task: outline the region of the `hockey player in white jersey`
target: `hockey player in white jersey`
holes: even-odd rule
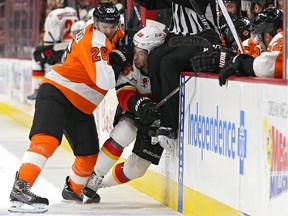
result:
[[[125,183],[129,181],[140,177],[145,174],[148,168],[152,163],[158,165],[163,149],[158,142],[152,143],[151,137],[148,134],[148,128],[152,125],[160,127],[160,112],[155,108],[156,104],[151,99],[151,88],[147,64],[148,54],[149,52],[162,44],[165,40],[166,35],[164,31],[160,30],[156,27],[145,27],[136,33],[133,38],[134,48],[133,68],[128,69],[124,71],[119,75],[116,88],[117,95],[119,103],[115,116],[114,127],[110,134],[110,138],[106,140],[102,147],[98,157],[96,166],[86,185],[83,189],[83,194],[89,198],[95,194],[99,187],[104,177],[120,157],[124,149],[135,140],[134,147],[131,154],[124,163],[117,164],[115,168],[111,171],[114,175],[110,174],[105,177],[103,184],[105,187],[114,185],[118,183]]]
[[[74,22],[78,21],[77,13],[75,9],[71,7],[66,7],[66,4],[64,0],[56,0],[57,8],[53,10],[47,15],[44,26],[45,31],[43,39],[43,45],[37,46],[33,54],[32,65],[32,85],[33,93],[26,97],[30,100],[35,100],[40,83],[41,83],[46,72],[50,71],[50,66],[57,63],[61,63],[61,59],[64,52],[64,49],[55,49],[55,44],[61,43],[65,50],[65,45],[69,43],[72,38],[71,31],[71,27]]]

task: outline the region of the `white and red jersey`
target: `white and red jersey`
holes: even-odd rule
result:
[[[127,70],[121,73],[118,78],[116,86],[116,91],[118,99],[120,105],[124,110],[131,111],[128,107],[128,101],[131,97],[135,95],[139,95],[141,97],[147,97],[151,98],[152,95],[151,90],[151,85],[150,78],[147,76],[142,74],[138,68],[137,69],[133,63],[132,69],[131,70]]]
[[[267,51],[268,52],[262,52],[260,56],[256,57],[253,64],[253,68],[254,72],[257,77],[261,77],[282,78],[283,74],[283,56],[284,38],[283,31],[274,36],[274,37],[268,46]]]
[[[106,94],[108,90],[114,88],[116,84],[114,72],[109,62],[109,57],[112,50],[112,45],[109,39],[101,32],[93,27],[93,24],[89,24],[82,32],[78,33],[70,43],[67,48],[68,49],[66,59],[63,65],[57,65],[53,66],[51,71],[45,75],[42,83],[50,83],[60,90],[71,103],[80,110],[85,113],[90,114],[93,112],[100,103]]]
[[[44,43],[45,44],[49,44],[57,42],[65,42],[70,43],[68,42],[72,39],[71,32],[71,27],[74,22],[78,21],[77,13],[75,9],[71,7],[66,7],[64,8],[58,8],[54,10],[51,11],[46,18],[44,26],[45,31],[43,39]]]

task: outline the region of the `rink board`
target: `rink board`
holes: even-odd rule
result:
[[[288,173],[287,116],[288,109],[287,104],[287,82],[273,82],[263,79],[234,78],[224,87],[219,87],[218,82],[215,75],[202,75],[191,79],[180,92],[180,128],[178,148],[171,152],[164,151],[159,166],[152,166],[143,178],[136,180],[130,184],[134,187],[170,207],[186,215],[216,216],[225,215],[231,216],[238,215],[242,212],[246,214],[263,216],[267,215],[288,215],[287,202],[288,198],[287,177]],[[0,59],[0,94],[10,99],[0,102],[0,112],[6,114],[28,128],[31,124],[34,104],[26,100],[27,95],[31,93],[31,61]],[[106,140],[112,127],[114,113],[117,102],[114,91],[111,91],[95,113],[100,141],[101,144]],[[132,147],[124,151],[124,158],[128,156]],[[189,74],[182,74],[181,81],[185,80]],[[65,139],[63,148],[70,149]]]

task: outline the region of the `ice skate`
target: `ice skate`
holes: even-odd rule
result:
[[[98,176],[93,170],[93,172],[90,176],[86,184],[83,188],[83,203],[85,203],[95,195],[101,184],[103,180],[104,176]]]
[[[81,194],[79,195],[72,191],[70,187],[69,186],[69,176],[67,176],[66,179],[64,187],[62,191],[62,193],[63,201],[68,202],[83,202],[83,194]],[[86,203],[99,203],[100,201],[100,197],[97,193],[90,199],[88,199]]]
[[[12,204],[12,206],[7,210],[11,212],[24,213],[43,213],[48,211],[48,208],[49,202],[47,198],[43,198],[38,196],[31,192],[30,185],[26,181],[18,179],[18,173],[17,171],[16,176],[16,177],[12,190],[10,194],[10,200]]]
[[[161,128],[157,129],[156,134],[158,138],[159,144],[165,149],[171,151],[174,149],[175,145],[175,140],[177,136],[176,133],[176,131],[171,128],[165,127],[159,127]]]
[[[38,91],[38,89],[35,89],[34,93],[30,94],[32,95],[27,96],[27,99],[32,100],[36,100],[37,95]]]

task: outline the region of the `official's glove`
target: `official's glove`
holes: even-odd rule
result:
[[[156,107],[157,104],[149,99],[150,98],[142,97],[136,102],[135,109],[135,113],[138,117],[139,115],[140,123],[140,124],[144,126],[148,126],[153,125],[151,126],[160,125],[160,118],[161,114],[160,113]]]
[[[115,77],[116,81],[120,73],[126,70],[131,70],[131,66],[127,60],[126,56],[120,51],[115,49],[112,51],[110,55],[110,63],[114,71],[115,75]]]
[[[221,48],[220,51],[216,50],[212,51],[213,52],[209,51],[202,53],[197,54],[190,59],[191,64],[193,71],[198,72],[214,72],[218,73],[227,61],[232,58],[237,54],[233,52],[226,49]]]
[[[244,60],[253,58],[254,57],[244,54],[238,54],[238,55],[226,62],[219,74],[219,85],[221,86],[225,84],[226,82],[226,80],[229,76],[234,75],[245,76],[250,75],[249,72],[251,71],[246,71],[242,70],[242,65]]]

